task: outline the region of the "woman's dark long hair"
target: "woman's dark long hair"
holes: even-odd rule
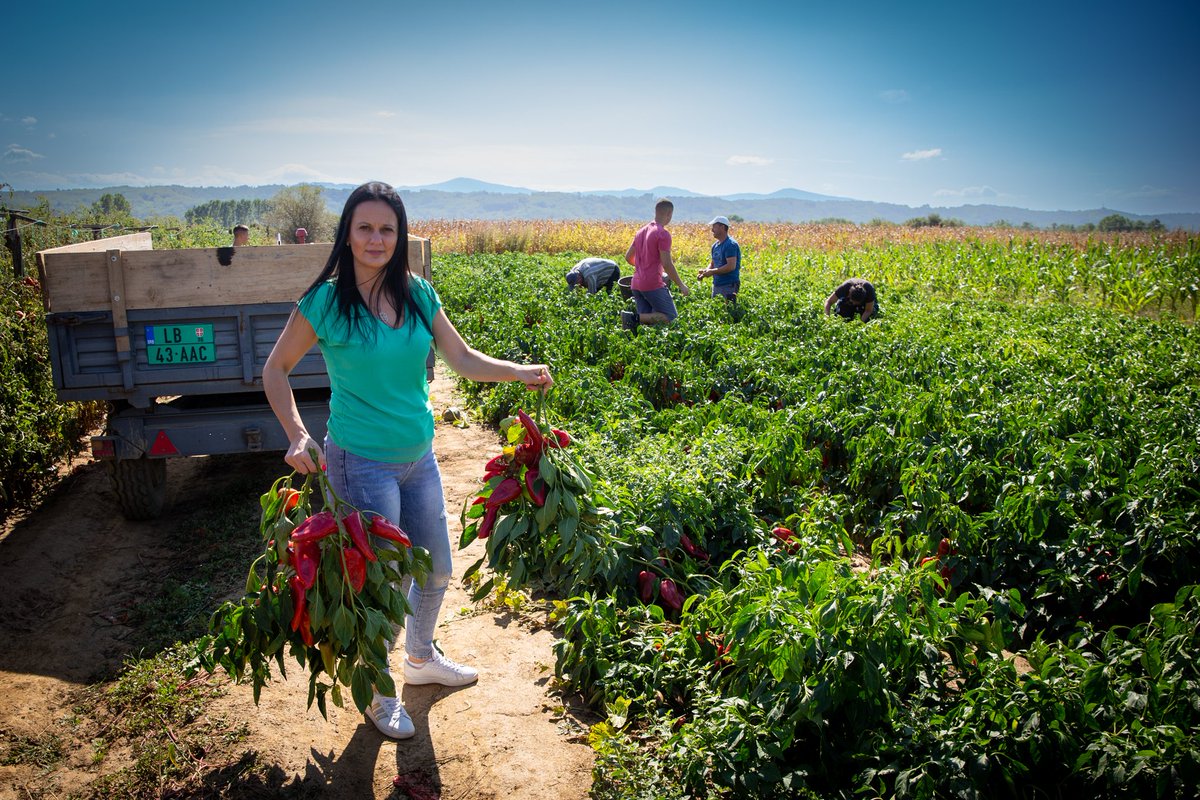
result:
[[[373,340],[372,327],[367,324],[372,315],[366,302],[356,284],[353,255],[349,242],[351,223],[355,209],[363,202],[377,200],[387,203],[397,215],[397,244],[392,257],[385,266],[382,285],[374,289],[392,301],[401,321],[412,326],[418,319],[431,334],[432,325],[413,295],[413,285],[409,278],[408,239],[408,221],[404,204],[394,187],[382,182],[368,182],[354,189],[347,199],[336,229],[332,251],[322,271],[304,293],[309,294],[332,277],[335,281],[335,296],[340,316],[351,330],[369,341]]]

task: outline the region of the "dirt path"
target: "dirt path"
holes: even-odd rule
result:
[[[472,609],[466,592],[456,579],[450,585],[436,637],[446,653],[481,670],[479,684],[461,689],[426,686],[402,688],[402,697],[417,726],[417,737],[399,743],[384,738],[356,710],[330,707],[328,721],[306,707],[307,681],[298,668],[290,671],[288,680],[267,686],[257,707],[247,687],[230,687],[208,713],[249,727],[249,736],[236,746],[269,767],[272,779],[239,796],[487,800],[495,797],[586,798],[591,784],[592,752],[585,742],[581,721],[562,713],[548,689],[553,676],[552,633],[534,616]],[[138,584],[174,553],[160,541],[160,524],[127,522],[117,514],[102,468],[82,462],[54,496],[0,539],[0,639],[0,741],[39,737],[70,719],[70,697],[81,687],[114,673],[126,654],[124,618],[139,596]],[[458,516],[463,500],[477,490],[483,456],[498,449],[496,433],[477,425],[462,428],[438,422],[435,447],[442,472],[454,542],[459,535]],[[85,748],[65,755],[49,773],[29,764],[0,766],[0,800],[81,794],[117,760],[114,755],[94,766]],[[178,490],[206,477],[205,458],[170,464],[170,480]],[[450,381],[439,375],[431,390],[437,414],[455,402]],[[215,763],[206,783],[214,787],[242,768],[237,762]],[[457,576],[483,552],[479,542],[454,555]],[[409,791],[393,788],[398,775]]]

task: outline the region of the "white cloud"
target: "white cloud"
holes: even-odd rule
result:
[[[933,148],[931,149],[921,150],[903,153],[902,158],[907,161],[917,161],[926,160],[939,157],[942,153],[942,148]]]
[[[38,121],[36,117],[30,116],[22,118],[21,123],[27,126],[34,126]]]
[[[375,116],[386,118],[392,118],[397,116],[397,112],[388,111],[384,111],[383,110],[375,112]]]
[[[963,199],[994,199],[1000,197],[1000,193],[991,186],[980,186],[966,187],[959,189],[940,189],[934,192],[934,197],[947,197]]]
[[[733,166],[766,166],[773,163],[773,159],[770,159],[757,156],[745,155],[733,155],[727,159],[726,164]]]
[[[44,158],[44,156],[34,152],[17,144],[10,144],[6,149],[2,157],[5,162],[12,163],[30,163],[35,160]]]
[[[902,89],[890,89],[879,92],[879,97],[884,101],[889,103],[896,104],[908,102],[910,98],[908,92]]]

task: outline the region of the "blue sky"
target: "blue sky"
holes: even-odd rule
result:
[[[990,3],[794,2],[442,2],[236,3],[18,3],[5,11],[6,80],[0,94],[0,180],[20,189],[180,183],[207,186],[381,179],[397,185],[422,185],[461,176],[541,190],[572,191],[676,186],[707,194],[774,191],[784,187],[911,206],[993,203],[1039,209],[1111,208],[1136,213],[1200,211],[1200,56],[1200,5],[1193,2]]]

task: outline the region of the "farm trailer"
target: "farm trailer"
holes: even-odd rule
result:
[[[129,519],[149,519],[161,514],[166,498],[167,460],[178,457],[283,450],[289,445],[262,392],[262,368],[295,303],[329,256],[329,246],[315,244],[256,247],[153,250],[150,233],[138,233],[44,250],[38,254],[54,386],[63,401],[106,401],[108,408],[105,434],[91,438],[92,457],[105,462],[122,511]],[[296,366],[290,378],[301,414],[313,438],[323,439],[328,415],[329,383],[322,356],[315,347]],[[409,237],[410,271],[430,279],[430,241]],[[433,350],[426,365],[432,379]]]

